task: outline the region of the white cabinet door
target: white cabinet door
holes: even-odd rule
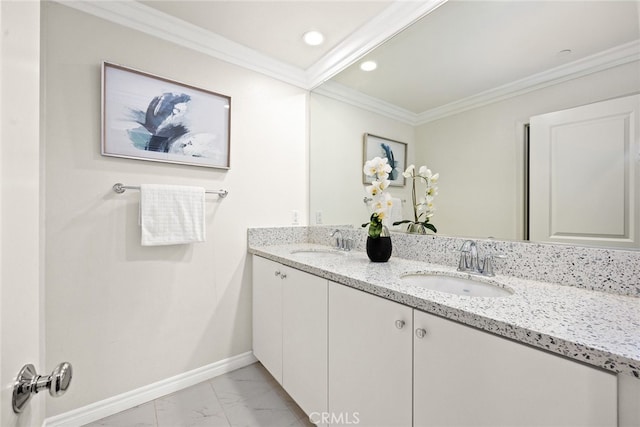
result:
[[[412,422],[412,308],[341,285],[329,282],[329,422],[334,425],[355,424],[362,426],[410,426]]]
[[[416,337],[414,345],[414,426],[538,426],[580,426],[617,426],[617,396],[615,375],[460,324],[415,310],[414,315],[414,329],[425,329],[426,335],[421,339]]]
[[[282,283],[281,275],[284,271],[284,267],[277,263],[253,255],[253,352],[256,357],[279,383],[282,384]]]
[[[307,415],[313,415],[314,420],[327,411],[327,314],[328,280],[293,269],[287,269],[286,277],[282,280],[283,286],[283,385],[285,389]]]
[[[626,248],[640,248],[640,124],[640,95],[634,95],[533,117],[530,122],[530,240]]]

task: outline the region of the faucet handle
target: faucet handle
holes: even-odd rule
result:
[[[464,249],[462,248],[456,251],[460,253],[458,271],[466,271],[467,267],[467,258],[470,251],[469,249]]]
[[[493,260],[497,258],[498,259],[505,259],[506,255],[499,253],[488,253],[484,258],[482,272],[483,275],[488,276],[495,276],[493,265]]]

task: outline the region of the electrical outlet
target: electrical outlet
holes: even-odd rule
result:
[[[299,211],[297,210],[293,210],[292,213],[292,224],[294,225],[298,225],[299,223]]]
[[[315,222],[317,225],[322,224],[322,213],[321,211],[317,211],[315,215]]]

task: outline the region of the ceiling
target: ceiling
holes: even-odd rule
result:
[[[210,1],[194,0],[172,1],[148,0],[141,3],[217,34],[261,53],[288,64],[305,70],[318,61],[332,49],[389,6],[394,0],[356,1],[250,1],[242,0]],[[324,45],[312,47],[305,44],[302,39],[302,34],[313,29],[322,32],[325,36]]]
[[[446,0],[197,0],[117,0],[52,0],[101,18],[151,35],[307,89],[314,88],[442,3]],[[302,34],[312,28],[325,33],[326,43],[318,47],[305,46],[301,40]]]
[[[628,49],[623,52],[627,59],[640,60],[640,0],[538,0],[500,1],[478,0],[286,0],[282,1],[262,0],[130,0],[112,1],[80,0],[76,1],[54,0],[69,6],[202,52],[307,89],[315,88],[331,78],[330,85],[322,85],[323,93],[379,111],[391,111],[399,118],[415,124],[426,114],[503,87],[512,83],[536,77],[532,82],[538,84],[540,74],[559,67],[570,73],[577,72],[571,64],[585,63],[597,53],[636,40],[629,55]],[[319,30],[325,34],[325,44],[316,47],[306,46],[301,39],[302,34],[311,29]],[[366,56],[380,64],[374,72],[365,73],[358,69],[358,60]],[[616,56],[609,63],[620,63]],[[569,48],[572,53],[559,53]]]
[[[587,58],[604,51],[640,39],[639,1],[450,1],[366,56],[363,60],[375,60],[379,66],[373,73],[363,73],[357,63],[339,74],[334,81],[417,114],[523,79]]]

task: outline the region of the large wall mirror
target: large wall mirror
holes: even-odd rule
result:
[[[440,174],[439,193],[435,200],[436,212],[432,220],[441,235],[518,240],[526,239],[527,189],[527,127],[532,117],[640,93],[640,1],[465,1],[449,0],[312,92],[310,103],[310,224],[363,224],[370,214],[363,198],[365,194],[361,179],[363,159],[361,135],[368,133],[407,143],[408,163],[427,167]],[[391,188],[391,195],[402,202],[402,215],[408,220],[411,210],[411,190],[408,186]],[[639,177],[638,153],[631,153],[631,183]],[[377,69],[367,72],[360,69],[362,61],[376,61]],[[639,224],[637,190],[635,196],[632,223]],[[594,200],[593,209],[607,209]]]

